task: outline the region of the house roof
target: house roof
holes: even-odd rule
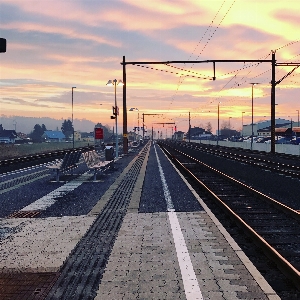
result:
[[[275,133],[285,133],[291,131],[291,128],[275,128]]]
[[[202,134],[205,132],[205,129],[198,127],[191,127],[190,129],[190,133],[191,135]]]
[[[0,133],[0,137],[3,138],[16,138],[17,136],[17,134],[15,130],[1,130]]]
[[[51,139],[64,139],[65,137],[65,135],[60,131],[54,131],[48,130],[50,131],[45,131],[44,134],[45,137]]]

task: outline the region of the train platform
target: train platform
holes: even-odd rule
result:
[[[32,218],[0,218],[1,235],[0,246],[0,272],[7,275],[6,283],[9,291],[4,299],[94,299],[98,300],[119,299],[212,299],[216,300],[251,299],[280,299],[182,175],[176,169],[155,143],[149,142],[124,168],[89,211],[85,214]],[[23,208],[23,212],[37,210],[42,206],[53,205],[53,197],[47,195]],[[38,281],[36,275],[47,277],[45,282],[15,298],[15,291],[30,281]],[[68,185],[78,185],[78,181],[87,181],[91,175],[85,173]],[[11,279],[19,275],[19,285]],[[60,201],[64,200],[64,193],[60,192]],[[90,183],[102,185],[102,181]]]

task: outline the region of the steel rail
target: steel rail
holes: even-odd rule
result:
[[[297,178],[300,178],[300,166],[296,166],[273,161],[251,156],[251,155],[247,156],[220,149],[213,149],[204,147],[200,147],[197,145],[193,145],[188,148],[190,148],[201,151],[205,153],[211,153],[218,156],[223,157],[244,163],[257,166],[261,168],[269,170],[278,172],[285,175],[290,176]]]
[[[160,143],[160,145],[165,153],[170,157],[192,178],[209,194],[213,197],[213,198],[252,238],[257,245],[261,247],[264,251],[277,265],[280,270],[288,277],[299,287],[300,285],[300,272],[277,251],[262,237],[238,215],[226,204],[208,187],[199,179]],[[176,149],[173,149],[177,152],[208,168],[221,176],[225,177],[234,183],[239,185],[245,189],[249,190],[253,193],[256,193],[260,198],[264,198],[277,207],[293,216],[298,220],[300,220],[300,213],[259,192],[254,189],[223,173],[211,167],[188,155]]]

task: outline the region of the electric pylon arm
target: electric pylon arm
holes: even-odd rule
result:
[[[163,122],[161,123],[152,123],[155,124],[162,124],[164,128],[164,125],[173,124],[175,124],[175,122],[164,122],[166,123]]]
[[[279,80],[275,82],[275,86],[276,85],[280,83],[286,78],[294,72],[300,65],[297,65],[296,67],[289,72]]]

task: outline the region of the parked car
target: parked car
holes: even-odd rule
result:
[[[291,140],[289,138],[283,137],[275,141],[276,144],[290,144]]]
[[[298,138],[295,138],[291,140],[291,144],[298,145],[300,144],[300,137],[296,137]]]

